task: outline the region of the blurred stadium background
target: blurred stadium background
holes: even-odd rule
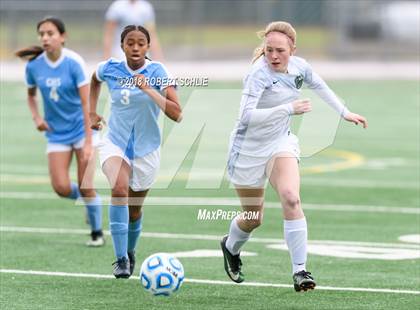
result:
[[[400,61],[417,61],[419,56],[419,42],[420,32],[419,17],[420,13],[419,2],[415,0],[396,1],[392,0],[267,0],[258,1],[214,0],[152,0],[156,15],[157,28],[165,54],[165,59],[169,62],[201,62],[205,60],[228,61],[249,60],[254,48],[260,43],[255,33],[272,20],[287,20],[296,27],[298,34],[298,55],[314,60]],[[17,49],[37,42],[35,28],[36,22],[48,15],[56,15],[64,20],[67,26],[69,38],[67,45],[81,54],[88,62],[101,60],[104,16],[106,9],[112,0],[21,0],[17,1],[1,0],[0,5],[0,60],[5,61],[13,60],[13,52]]]

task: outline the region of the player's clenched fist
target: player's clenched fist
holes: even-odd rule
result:
[[[148,83],[147,82],[146,77],[142,74],[138,74],[134,76],[134,80],[137,87],[141,89],[148,89],[149,87]]]
[[[295,114],[297,115],[310,112],[312,109],[312,105],[309,99],[301,99],[303,100],[298,100],[294,102],[293,103],[293,114]]]
[[[89,114],[90,120],[91,129],[97,130],[101,130],[102,128],[102,123],[104,123],[104,121],[103,117],[95,113],[91,113]]]
[[[38,117],[34,119],[35,127],[36,125],[37,130],[42,131],[50,131],[50,129],[47,122],[42,118],[40,117]]]

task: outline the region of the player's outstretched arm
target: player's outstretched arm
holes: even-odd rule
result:
[[[350,112],[347,113],[347,114],[342,117],[347,121],[352,122],[356,125],[362,124],[363,128],[367,128],[368,126],[368,122],[366,118],[358,114]]]
[[[343,104],[333,91],[332,91],[321,77],[309,67],[308,69],[310,73],[309,75],[311,78],[308,82],[308,86],[315,91],[318,95],[322,99],[335,110],[347,121],[352,122],[357,125],[362,124],[363,128],[367,128],[368,124],[366,118],[358,114],[350,112]]]
[[[96,73],[93,73],[91,80],[90,86],[89,103],[89,111],[90,127],[95,130],[101,130],[102,128],[102,124],[104,121],[102,116],[101,116],[96,113],[97,108],[97,104],[100,92],[101,87],[101,83],[96,77]]]
[[[28,95],[27,99],[29,108],[31,112],[33,121],[34,121],[36,128],[40,131],[49,131],[50,129],[47,123],[39,113],[36,95],[36,87],[32,87],[34,88],[28,88]]]
[[[175,88],[172,86],[166,87],[164,93],[164,97],[157,91],[149,86],[145,81],[145,76],[141,74],[134,76],[138,87],[152,98],[152,99],[159,107],[165,114],[167,116],[174,121],[179,122],[182,120],[182,112],[176,92]]]

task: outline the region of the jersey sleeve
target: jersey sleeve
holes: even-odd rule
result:
[[[95,70],[95,74],[98,81],[103,82],[105,81],[105,77],[104,74],[105,68],[107,61],[102,61],[104,62],[100,62],[97,66],[97,69]]]
[[[325,82],[312,68],[308,63],[306,67],[304,81],[308,86],[311,89],[325,102],[330,106],[342,117],[349,113],[349,111],[337,96],[328,86]]]
[[[114,1],[108,8],[105,14],[105,20],[108,21],[118,21],[120,17],[120,12],[119,5],[118,1]]]
[[[36,82],[32,72],[32,70],[29,62],[26,66],[25,71],[25,82],[27,87],[30,88],[36,87]]]
[[[247,76],[244,81],[244,86],[242,94],[247,95],[254,97],[260,97],[267,86],[268,76],[262,71],[264,70],[259,70],[257,71],[252,73]]]
[[[240,121],[243,125],[247,126],[251,118],[251,115],[256,111],[257,105],[263,92],[264,92],[268,80],[268,76],[261,70],[257,70],[259,71],[251,72],[244,80],[244,87],[242,93],[242,97],[240,105]]]
[[[80,58],[80,59],[75,60],[73,67],[72,65],[73,77],[76,82],[78,88],[79,88],[85,85],[89,84],[89,82],[85,65],[84,61]]]

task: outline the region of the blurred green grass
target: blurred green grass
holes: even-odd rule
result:
[[[398,237],[407,234],[420,234],[420,214],[363,212],[364,206],[403,207],[418,208],[420,204],[419,189],[420,92],[417,81],[359,81],[332,81],[328,84],[343,98],[350,109],[366,116],[371,124],[367,131],[347,123],[341,123],[332,148],[357,153],[365,159],[362,165],[351,169],[313,174],[302,174],[301,196],[303,203],[331,204],[337,207],[335,211],[305,210],[309,226],[309,240],[316,240],[399,243]],[[167,299],[155,299],[143,292],[136,281],[115,281],[111,279],[88,279],[8,274],[0,274],[1,309],[100,309],[112,307],[160,309],[243,309],[244,305],[257,309],[416,309],[420,306],[418,295],[363,292],[315,291],[308,294],[297,294],[290,288],[251,287],[185,283],[178,295]],[[34,129],[25,100],[26,89],[23,83],[2,82],[0,92],[0,187],[2,192],[53,193],[49,184],[45,152],[45,141],[42,135]],[[49,234],[0,232],[0,268],[12,269],[111,274],[112,250],[110,239],[105,247],[97,249],[86,249],[83,244],[89,236],[77,234]],[[420,284],[418,274],[419,259],[393,260],[342,258],[309,254],[309,267],[321,286],[383,288],[417,290]],[[82,208],[71,201],[58,198],[49,200],[0,198],[0,225],[79,229],[86,229]],[[145,205],[144,232],[214,235],[221,236],[228,231],[229,221],[197,221],[198,209],[237,211],[238,207],[216,206],[163,206]],[[242,258],[248,282],[291,283],[289,254],[285,251],[268,249],[263,243],[248,242],[243,250],[255,252],[258,256]],[[219,249],[218,241],[143,237],[137,249],[139,262],[152,253],[163,251],[189,251],[197,249]],[[227,281],[221,258],[182,258],[187,277]],[[219,198],[235,196],[234,190],[226,188],[207,190],[188,190],[184,188],[185,180],[179,177],[167,190],[151,190],[150,196]],[[283,238],[281,209],[266,208],[263,224],[252,237]],[[303,159],[301,164],[303,169],[313,165],[337,160],[319,153],[312,157]],[[219,81],[210,84],[213,89],[241,87],[240,83],[227,83]],[[187,102],[193,89],[180,88],[179,92],[182,104]],[[266,195],[267,201],[278,201],[274,192],[269,188]],[[352,212],[339,211],[340,205],[351,205],[356,209]],[[104,228],[108,225],[107,213],[104,207]],[[101,98],[101,106],[106,100],[105,90]],[[109,190],[101,189],[100,194],[109,195]],[[122,292],[128,292],[122,299]]]

